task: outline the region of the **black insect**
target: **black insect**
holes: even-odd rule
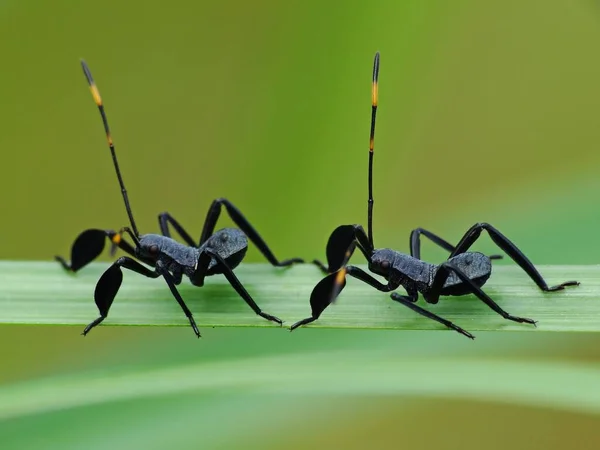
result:
[[[283,324],[280,319],[261,310],[233,272],[246,254],[249,239],[253,242],[272,265],[281,267],[304,261],[298,257],[279,262],[262,238],[237,208],[228,200],[221,198],[213,201],[209,209],[198,245],[176,220],[167,212],[158,215],[162,235],[152,234],[140,235],[134,220],[128,197],[120,171],[101,97],[86,63],[82,60],[82,66],[95,102],[100,112],[131,227],[124,227],[118,232],[110,230],[90,229],[84,231],[76,239],[72,247],[70,264],[60,256],[55,257],[67,271],[76,272],[97,257],[104,249],[106,237],[112,242],[112,253],[118,247],[154,269],[149,269],[133,259],[125,256],[118,258],[100,278],[95,289],[94,297],[101,316],[84,328],[83,335],[102,322],[107,316],[112,303],[122,282],[122,267],[150,278],[163,277],[189,321],[196,335],[200,338],[200,333],[190,311],[184,302],[176,287],[182,280],[183,275],[188,276],[194,286],[203,286],[205,277],[216,274],[222,274],[256,314],[268,320]],[[213,232],[223,205],[238,228],[226,228]],[[189,246],[181,244],[171,238],[169,224],[173,227]],[[123,238],[123,233],[128,233],[134,242],[134,247]]]
[[[373,198],[372,191],[372,174],[375,124],[378,96],[379,52],[374,59],[372,90],[372,110],[370,136],[368,180],[369,189],[368,208],[368,236],[361,225],[342,225],[335,229],[329,239],[326,250],[328,266],[317,260],[313,261],[328,275],[317,284],[311,294],[310,300],[312,316],[294,324],[290,330],[317,320],[322,313],[337,297],[346,284],[346,274],[350,275],[383,292],[391,292],[401,286],[405,288],[407,296],[393,292],[391,298],[418,313],[436,321],[472,339],[473,335],[452,323],[416,305],[419,291],[427,303],[436,304],[441,296],[457,296],[473,294],[506,319],[517,322],[535,324],[534,320],[511,315],[494,302],[481,288],[491,275],[491,258],[479,252],[467,252],[484,229],[488,232],[492,240],[518,264],[543,291],[556,291],[568,286],[578,285],[578,281],[570,281],[550,287],[526,256],[507,238],[489,223],[478,223],[471,227],[455,247],[435,234],[420,228],[412,231],[410,238],[411,256],[387,248],[375,249],[373,244],[372,221]],[[420,260],[420,238],[421,234],[451,253],[448,260],[438,266]],[[364,255],[370,271],[385,278],[388,284],[382,283],[358,267],[346,265],[357,246]]]

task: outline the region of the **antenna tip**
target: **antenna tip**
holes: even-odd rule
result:
[[[372,89],[372,104],[373,108],[376,108],[378,104],[378,83],[379,69],[380,53],[376,52],[374,60],[373,70]]]
[[[379,70],[380,54],[378,50],[375,54],[374,60],[373,71],[373,82],[377,84],[379,72]]]
[[[83,58],[80,61],[85,76],[89,85],[92,95],[97,106],[102,106],[102,100],[90,70],[87,64]]]
[[[88,66],[85,60],[84,59],[80,59],[80,61],[84,74],[85,75],[87,80],[90,85],[94,84],[94,81],[92,75]]]

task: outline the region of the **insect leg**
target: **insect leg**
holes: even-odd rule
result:
[[[425,299],[430,303],[437,303],[441,294],[445,283],[451,272],[455,273],[462,282],[469,287],[472,293],[497,313],[506,319],[520,323],[527,323],[535,325],[536,321],[532,319],[514,316],[506,312],[461,270],[449,262],[445,262],[439,266],[434,278],[430,291],[424,295]]]
[[[170,238],[171,234],[169,228],[169,224],[171,224],[177,233],[182,237],[186,244],[192,247],[196,247],[197,245],[193,239],[179,223],[177,220],[172,217],[170,213],[164,212],[158,215],[159,223],[162,235]]]
[[[311,317],[300,320],[291,326],[290,331],[298,327],[315,321],[329,305],[335,301],[345,286],[347,274],[352,276],[383,292],[389,292],[397,288],[399,285],[391,282],[386,285],[381,283],[373,277],[359,268],[354,266],[345,266],[337,271],[328,275],[324,278],[316,285],[311,294],[310,301],[312,314]]]
[[[258,315],[266,319],[282,324],[282,321],[277,317],[264,313],[255,302],[250,295],[245,289],[239,280],[221,256],[216,253],[206,250],[200,253],[198,261],[196,265],[196,269],[190,278],[193,284],[197,286],[202,286],[210,263],[212,258],[218,261],[221,267],[222,272],[225,276],[232,286],[253,310]]]
[[[238,209],[230,202],[227,199],[221,198],[214,200],[209,209],[202,232],[199,245],[202,245],[213,233],[221,211],[221,206],[224,205],[233,222],[239,227],[254,244],[272,265],[279,267],[288,266],[294,263],[304,263],[303,259],[299,258],[293,258],[281,261],[278,261],[263,239]]]
[[[156,273],[163,276],[172,294],[182,309],[195,333],[198,338],[200,337],[200,333],[192,314],[177,289],[176,284],[181,281],[181,274],[178,274],[177,279],[172,276],[163,264],[159,261],[156,266]]]
[[[133,246],[123,239],[121,235],[111,230],[89,229],[84,231],[77,237],[72,246],[71,253],[71,263],[67,262],[66,259],[58,255],[54,257],[62,266],[66,271],[76,272],[91,262],[101,254],[105,246],[106,238],[110,239],[114,246],[120,248],[134,257],[135,253]]]
[[[335,272],[345,265],[352,255],[357,244],[368,261],[372,249],[367,236],[361,225],[340,225],[331,234],[327,244],[326,251],[328,266],[325,266],[320,260],[313,260],[313,264],[317,265],[324,273],[331,273]]]
[[[120,257],[106,270],[97,283],[94,294],[95,301],[100,313],[100,317],[95,320],[85,328],[82,334],[85,335],[93,328],[101,323],[107,316],[110,308],[122,282],[123,275],[120,267],[122,267],[150,278],[158,278],[159,274],[151,270],[132,259],[128,257]]]
[[[421,245],[420,236],[422,235],[428,238],[434,243],[444,249],[452,253],[455,249],[454,246],[437,235],[429,231],[419,227],[415,229],[411,232],[410,239],[410,246],[411,256],[420,259],[420,251]],[[502,255],[490,255],[489,258],[492,259],[502,259]]]
[[[451,322],[415,304],[418,298],[418,294],[415,292],[410,295],[406,296],[393,292],[391,295],[391,299],[407,307],[421,315],[437,322],[445,326],[458,332],[471,339],[475,338],[472,334]]]
[[[549,287],[546,282],[538,271],[528,258],[505,236],[501,232],[491,225],[487,223],[477,223],[467,231],[450,256],[450,258],[458,254],[466,252],[476,240],[480,237],[482,230],[487,230],[490,238],[518,264],[538,286],[542,291],[551,291],[562,290],[566,286],[574,286],[580,283],[576,281],[569,281],[553,286]]]

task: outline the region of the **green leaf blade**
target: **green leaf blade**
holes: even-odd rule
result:
[[[580,281],[582,285],[551,293],[542,292],[518,266],[497,265],[484,289],[502,308],[514,315],[538,320],[538,328],[505,320],[472,295],[461,297],[442,297],[437,305],[428,305],[422,299],[418,302],[427,309],[471,331],[493,330],[600,331],[600,266],[539,266],[540,271],[550,285],[573,279]],[[93,293],[97,280],[108,265],[104,263],[93,263],[76,275],[65,273],[56,263],[0,261],[0,324],[40,324],[85,325],[97,317],[98,312],[93,300]],[[427,319],[392,301],[389,296],[349,277],[347,285],[335,304],[330,306],[311,327],[380,329],[410,329],[427,330],[444,328],[435,322]],[[310,315],[309,297],[313,287],[324,276],[310,264],[281,269],[265,264],[245,264],[236,269],[236,274],[262,310],[282,318],[287,326]],[[184,314],[172,297],[165,283],[125,271],[123,284],[103,325],[189,326]],[[200,288],[194,287],[186,280],[178,287],[200,327],[274,327],[277,326],[255,315],[221,275],[207,278],[206,286]]]

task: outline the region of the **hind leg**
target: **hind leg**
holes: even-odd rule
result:
[[[497,229],[488,223],[477,223],[468,230],[449,257],[449,259],[458,254],[466,252],[481,235],[482,230],[486,230],[492,240],[516,262],[543,291],[555,291],[564,289],[567,286],[575,286],[580,284],[576,281],[567,281],[558,285],[552,286],[548,286],[546,282],[536,268],[520,249]]]

